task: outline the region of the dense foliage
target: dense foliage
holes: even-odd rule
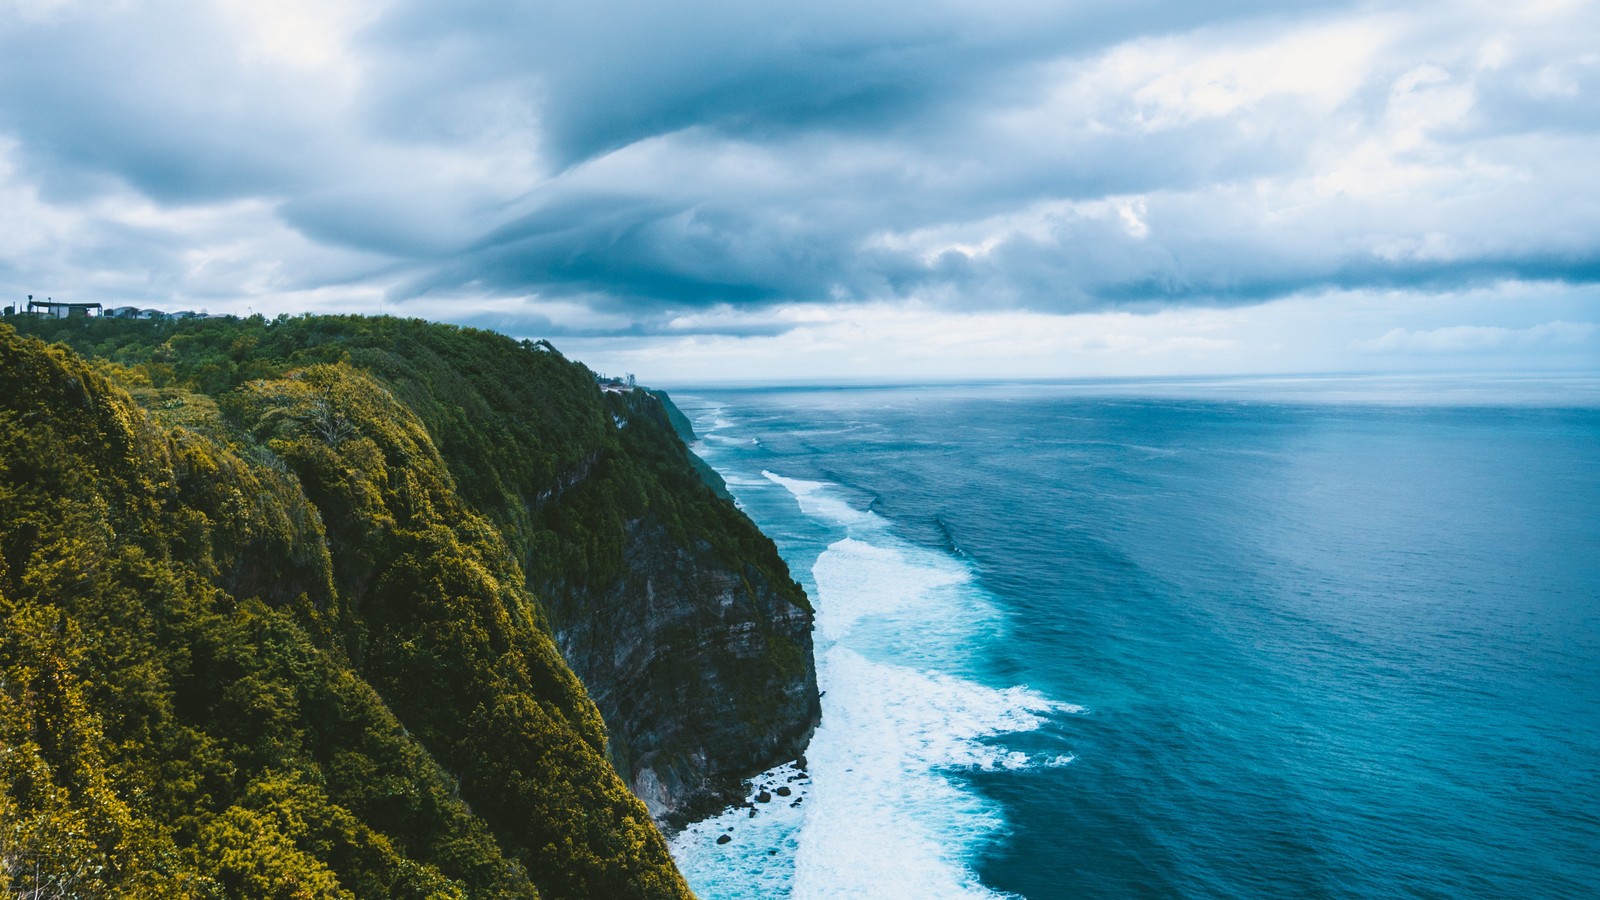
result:
[[[772,545],[728,500],[719,477],[684,449],[678,435],[689,423],[668,418],[676,409],[643,391],[600,394],[592,371],[559,355],[546,342],[517,342],[493,333],[410,320],[348,316],[306,316],[267,319],[149,320],[13,318],[12,323],[47,340],[67,343],[125,384],[217,400],[229,421],[239,426],[233,399],[257,381],[272,381],[319,364],[345,364],[378,380],[420,422],[453,477],[458,498],[497,527],[539,600],[539,610],[558,631],[593,613],[592,599],[616,588],[622,578],[630,524],[646,519],[680,547],[697,547],[754,585],[771,585],[787,604],[809,610],[809,603]],[[736,686],[741,716],[774,717],[793,707],[777,691],[808,663],[809,650],[772,634],[771,652],[756,658],[714,659],[730,668],[710,678],[669,669],[705,664],[703,659],[666,658],[651,677],[677,685],[671,692],[695,709],[708,708],[723,684]],[[613,734],[608,750],[617,768],[627,773],[633,750],[622,735]],[[347,547],[336,562],[346,575],[367,571],[362,557]],[[775,723],[750,722],[751,729],[776,728]],[[692,467],[711,490],[686,475]],[[345,586],[359,595],[360,583]]]
[[[389,318],[259,318],[188,323],[26,319],[19,326],[77,352],[0,329],[0,872],[5,887],[77,896],[404,897],[667,897],[688,895],[653,824],[612,768],[602,720],[551,641],[550,622],[575,612],[572,598],[618,577],[627,525],[643,516],[798,594],[771,547],[685,465],[660,408],[643,392],[602,397],[590,373],[547,347],[480,332]],[[778,653],[763,665],[791,669],[800,663]]]

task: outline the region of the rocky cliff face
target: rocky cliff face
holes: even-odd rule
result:
[[[558,644],[603,714],[611,733],[613,761],[659,822],[717,803],[745,776],[801,754],[818,717],[814,667],[810,653],[811,614],[751,566],[738,571],[712,559],[708,545],[680,547],[659,524],[645,519],[630,525],[626,574],[594,605],[603,611],[557,631]]]
[[[558,645],[600,709],[610,731],[612,761],[660,823],[673,824],[720,805],[738,792],[741,779],[801,754],[820,717],[811,635],[812,610],[771,544],[728,500],[716,499],[713,530],[732,530],[750,549],[732,558],[690,527],[675,535],[656,510],[627,522],[622,567],[617,577],[598,591],[549,590]],[[658,478],[670,471],[677,490],[715,491],[708,485],[693,485],[693,460],[669,421],[670,399],[640,391],[611,398],[624,435],[623,451],[652,461]]]

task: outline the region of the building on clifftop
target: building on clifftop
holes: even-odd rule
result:
[[[77,303],[57,302],[49,298],[45,301],[36,301],[29,295],[26,311],[30,314],[60,318],[98,316],[103,308],[99,302],[88,303]]]

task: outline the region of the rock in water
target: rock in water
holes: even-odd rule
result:
[[[723,845],[731,842],[731,836],[727,834],[722,834],[716,839],[716,844]]]

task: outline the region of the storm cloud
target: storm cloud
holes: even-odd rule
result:
[[[386,309],[556,335],[775,334],[798,326],[794,309],[905,308],[958,316],[978,312],[1061,315],[1239,308],[1300,298],[1385,292],[1434,297],[1541,284],[1569,298],[1600,282],[1600,197],[1591,172],[1600,154],[1600,9],[1594,3],[1139,3],[1091,6],[1042,2],[749,2],[532,4],[513,0],[252,3],[245,0],[4,0],[0,20],[0,286],[7,291],[217,310]],[[1531,328],[1538,322],[1494,321],[1468,327]]]

